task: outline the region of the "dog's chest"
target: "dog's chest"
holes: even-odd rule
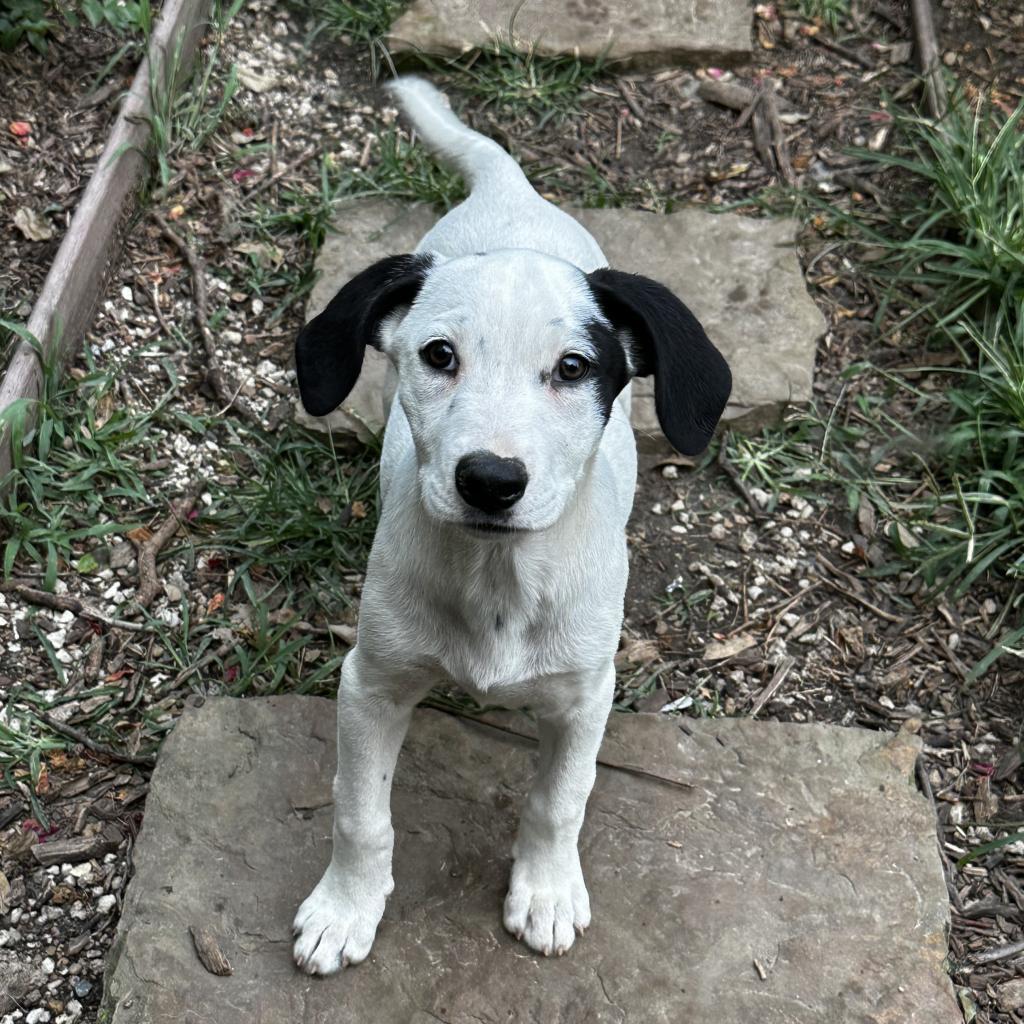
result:
[[[493,563],[475,567],[464,575],[456,565],[443,577],[431,580],[416,607],[420,609],[420,633],[428,655],[451,681],[473,692],[491,697],[520,695],[525,686],[577,669],[587,624],[582,610],[560,593],[557,582],[510,560],[495,559]]]

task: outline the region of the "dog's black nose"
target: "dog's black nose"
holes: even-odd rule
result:
[[[455,474],[456,489],[467,504],[484,512],[494,513],[510,509],[524,494],[528,480],[526,468],[522,461],[516,458],[502,458],[492,452],[478,451],[462,457],[457,464]]]

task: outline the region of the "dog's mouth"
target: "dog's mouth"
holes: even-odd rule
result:
[[[531,532],[524,528],[505,523],[490,522],[478,520],[464,520],[459,524],[464,528],[473,533],[478,533],[494,535],[513,535]]]

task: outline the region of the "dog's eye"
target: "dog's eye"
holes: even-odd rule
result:
[[[583,379],[588,373],[590,369],[590,363],[581,355],[574,353],[569,353],[562,357],[556,369],[555,379],[566,382],[573,382]]]
[[[457,361],[454,349],[448,341],[442,338],[430,340],[420,351],[421,357],[427,365],[436,370],[449,371],[455,370],[457,366]]]

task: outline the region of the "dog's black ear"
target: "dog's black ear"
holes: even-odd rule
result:
[[[682,454],[694,455],[707,448],[731,392],[731,374],[726,361],[709,340],[700,324],[687,307],[664,286],[646,277],[605,268],[586,275],[591,288],[604,315],[615,329],[628,329],[632,340],[631,352],[637,376],[655,375],[655,404],[660,425],[669,442]]]
[[[300,397],[307,412],[315,416],[327,415],[342,403],[354,386],[359,376],[366,346],[377,346],[379,325],[393,311],[414,301],[433,261],[429,254],[406,254],[386,257],[370,266],[344,285],[322,312],[302,328],[295,344],[295,361]]]

